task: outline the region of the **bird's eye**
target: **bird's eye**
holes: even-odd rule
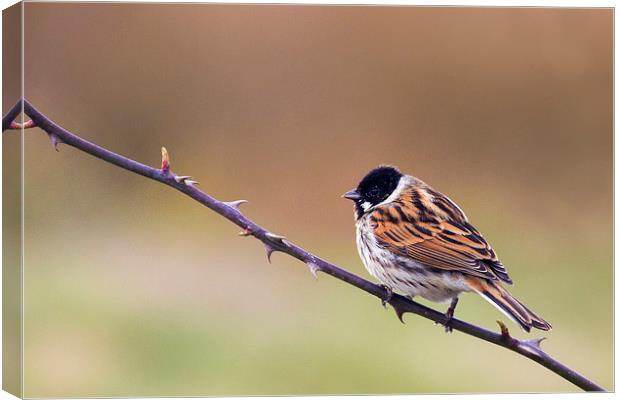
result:
[[[368,194],[372,197],[378,197],[380,193],[380,189],[379,188],[375,186],[370,189]]]

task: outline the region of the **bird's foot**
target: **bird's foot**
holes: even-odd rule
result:
[[[458,297],[454,297],[448,309],[444,315],[443,321],[439,321],[435,324],[440,324],[444,326],[444,329],[446,333],[450,333],[454,330],[453,329],[450,325],[451,320],[452,321],[454,314],[455,309],[458,302]]]
[[[384,308],[387,308],[387,305],[390,301],[393,295],[393,292],[391,288],[386,285],[382,285],[380,286],[386,290],[386,296],[381,299],[381,302]]]
[[[452,316],[446,313],[444,319],[439,323],[444,327],[444,331],[447,333],[451,333],[453,330],[453,328],[448,324],[451,322],[452,318]]]

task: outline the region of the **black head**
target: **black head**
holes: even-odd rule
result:
[[[371,171],[362,179],[357,188],[346,193],[342,196],[355,202],[358,216],[360,216],[371,207],[376,205],[388,198],[397,187],[400,179],[403,175],[395,168],[391,166],[379,166]]]

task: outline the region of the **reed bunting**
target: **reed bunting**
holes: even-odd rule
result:
[[[499,260],[495,252],[475,227],[471,225],[462,210],[449,198],[415,177],[403,174],[392,166],[381,166],[372,170],[364,177],[356,188],[342,196],[355,202],[356,234],[358,251],[367,270],[386,287],[390,296],[393,289],[409,296],[419,296],[435,302],[451,302],[444,321],[447,331],[451,330],[447,325],[453,315],[460,293],[472,291],[478,293],[528,332],[533,328],[548,331],[552,326],[512,296],[502,285],[513,283],[505,267]]]

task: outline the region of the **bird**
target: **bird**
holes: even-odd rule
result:
[[[448,325],[453,317],[460,293],[475,291],[528,333],[532,327],[547,332],[552,326],[510,294],[505,286],[513,283],[506,269],[495,252],[482,235],[469,221],[466,215],[456,203],[418,178],[401,173],[398,168],[388,165],[380,165],[366,174],[356,187],[341,196],[353,201],[356,230],[356,244],[361,259],[368,272],[382,284],[388,294],[383,303],[389,302],[394,290],[412,298],[418,296],[434,302],[450,304],[441,322],[447,333],[453,329]]]

